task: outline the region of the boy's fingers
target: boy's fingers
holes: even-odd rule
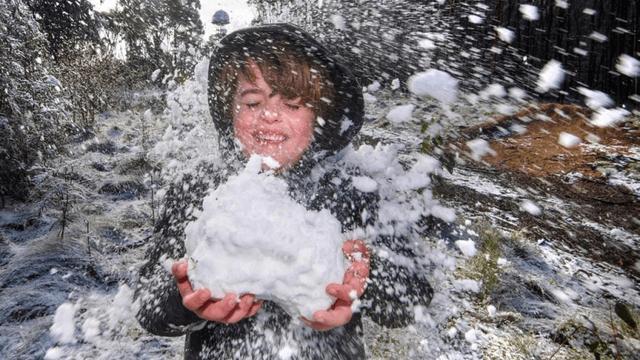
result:
[[[200,317],[208,320],[215,321],[219,322],[224,320],[231,312],[237,305],[236,294],[226,294],[224,298],[218,301],[206,303],[198,312]]]
[[[227,317],[224,321],[229,324],[234,324],[246,317],[253,303],[253,296],[244,295],[246,296],[241,297],[240,303],[238,305]]]
[[[200,289],[196,291],[183,297],[183,304],[188,310],[195,311],[203,306],[207,301],[211,299],[211,294],[209,290],[205,289]]]
[[[369,260],[369,252],[364,241],[360,240],[348,240],[343,243],[342,249],[344,254],[349,258],[356,253],[360,253],[360,258]]]
[[[331,310],[325,311],[319,311],[314,314],[314,319],[317,322],[329,327],[334,327],[341,326],[347,323],[351,320],[352,314],[351,309],[349,305],[342,302],[340,305]]]
[[[350,294],[353,289],[350,285],[331,283],[326,288],[326,292],[330,295],[342,300],[349,302],[353,301]]]
[[[260,309],[262,305],[263,301],[261,300],[256,302],[251,306],[251,307],[248,314],[247,313],[247,317],[251,317],[255,315]]]
[[[180,280],[187,277],[188,270],[188,266],[186,262],[184,261],[176,261],[178,262],[174,262],[171,269],[172,273],[176,279]]]

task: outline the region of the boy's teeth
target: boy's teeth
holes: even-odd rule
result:
[[[261,140],[272,141],[283,141],[285,140],[285,136],[281,135],[271,134],[258,134],[258,138]]]

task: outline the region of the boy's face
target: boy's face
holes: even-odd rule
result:
[[[234,134],[243,146],[243,151],[246,156],[254,154],[271,157],[278,162],[283,169],[291,167],[300,159],[311,143],[313,136],[315,113],[302,102],[301,98],[287,99],[274,92],[270,85],[266,82],[258,66],[252,62],[250,66],[256,79],[254,84],[243,76],[239,76],[237,89],[234,99]]]

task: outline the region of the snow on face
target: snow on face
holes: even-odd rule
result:
[[[309,146],[312,140],[315,114],[312,109],[303,104],[301,98],[287,99],[274,92],[270,85],[266,82],[258,66],[254,64],[250,66],[256,79],[253,83],[241,76],[237,87],[237,91],[234,101],[234,130],[235,136],[243,147],[243,151],[246,156],[256,154],[274,159],[284,168],[291,167],[300,159]]]
[[[411,92],[419,96],[430,96],[446,104],[452,103],[456,100],[457,96],[458,81],[446,72],[429,68],[427,71],[415,74],[410,77],[408,81],[408,87]]]
[[[559,88],[564,80],[565,74],[561,63],[556,60],[550,60],[543,68],[539,74],[539,78],[537,82],[538,90],[540,92],[546,92],[550,90]]]
[[[225,293],[245,294],[251,293],[262,299],[275,301],[294,317],[302,315],[310,319],[315,311],[328,309],[334,300],[324,290],[329,283],[341,283],[345,270],[345,260],[341,250],[343,239],[340,222],[327,211],[309,211],[289,197],[286,182],[270,173],[260,173],[262,158],[253,155],[244,170],[219,187],[204,199],[202,212],[197,219],[186,227],[186,247],[189,258],[189,277],[195,288],[208,288],[214,298],[222,298]]]

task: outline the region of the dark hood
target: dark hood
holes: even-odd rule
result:
[[[326,68],[335,90],[334,107],[322,126],[316,123],[314,131],[314,139],[309,150],[305,154],[302,163],[308,163],[312,159],[316,161],[339,151],[348,145],[363,125],[364,105],[361,87],[353,74],[319,43],[303,30],[288,24],[271,24],[238,30],[224,37],[213,51],[210,59],[208,93],[209,106],[214,123],[220,135],[220,144],[225,156],[237,157],[239,153],[234,144],[232,121],[225,111],[223,99],[225,90],[215,84],[222,70],[233,54],[246,53],[249,48],[253,54],[268,53],[282,44],[295,49],[318,65]]]

